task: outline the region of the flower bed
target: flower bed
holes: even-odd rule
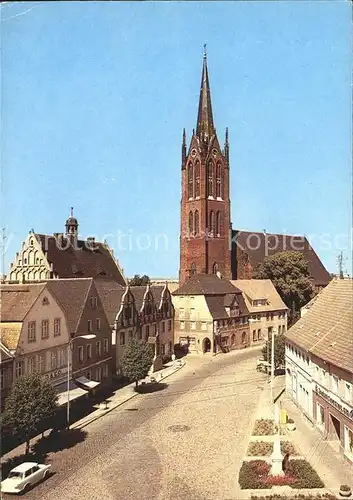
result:
[[[326,494],[308,495],[296,495],[288,497],[284,495],[278,495],[256,496],[251,496],[251,500],[292,500],[296,499],[305,500],[340,500],[334,495],[330,495],[332,494],[324,493]]]
[[[276,426],[274,425],[274,421],[270,419],[259,419],[261,420],[256,420],[253,431],[253,435],[259,436],[272,435],[274,434],[276,430]]]
[[[306,460],[292,460],[289,464],[289,471],[286,475],[280,476],[274,476],[270,475],[271,465],[265,461],[261,460],[248,461],[244,461],[239,472],[239,484],[242,489],[269,489],[276,485],[288,485],[295,489],[316,488],[322,488],[325,486],[316,472]]]
[[[247,452],[247,456],[270,456],[273,451],[273,442],[255,441],[249,443]],[[281,441],[281,450],[282,454],[288,453],[292,456],[298,455],[297,451],[291,442],[287,441]]]

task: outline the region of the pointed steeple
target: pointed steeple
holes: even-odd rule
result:
[[[184,127],[183,132],[182,149],[182,169],[186,168],[185,167],[186,153],[186,132]]]
[[[199,103],[197,123],[196,134],[199,138],[208,142],[215,132],[213,120],[213,115],[212,110],[210,89],[208,73],[207,62],[206,45],[204,45],[203,67],[202,72],[201,85]]]

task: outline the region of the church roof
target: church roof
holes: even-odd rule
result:
[[[323,289],[304,316],[297,321],[287,332],[285,335],[287,339],[305,350],[327,362],[353,373],[353,279],[334,279]]]
[[[111,252],[106,244],[98,242],[92,242],[89,240],[78,240],[73,246],[65,236],[57,237],[49,235],[35,234],[36,238],[41,245],[43,250],[47,252],[47,258],[49,263],[53,264],[53,273],[60,278],[94,278],[115,280],[123,286],[127,285],[125,279]]]
[[[233,240],[237,248],[239,248],[248,255],[252,267],[262,263],[266,256],[285,251],[299,251],[308,263],[309,273],[315,285],[321,285],[326,286],[330,280],[330,276],[319,258],[305,236],[299,236],[280,234],[269,234],[262,232],[256,232],[233,230],[232,235]]]

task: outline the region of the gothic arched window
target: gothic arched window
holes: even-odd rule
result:
[[[209,235],[212,237],[214,237],[216,233],[215,220],[215,213],[212,211],[211,210],[209,217]]]
[[[219,268],[218,269],[218,264],[215,262],[213,265],[212,271],[214,275],[215,274],[217,273]]]
[[[207,174],[208,188],[208,196],[213,196],[213,164],[211,160],[208,164]]]
[[[225,184],[224,180],[225,178],[224,169],[222,169],[220,175],[220,180],[221,178],[220,185],[220,195],[223,200],[225,199]]]
[[[220,228],[221,224],[220,223],[221,215],[219,211],[217,211],[216,218],[216,234],[215,234],[218,238],[221,234],[220,232]]]
[[[189,236],[192,236],[193,234],[193,214],[191,210],[189,213],[188,226],[189,232]]]
[[[197,161],[195,167],[195,197],[199,197],[200,195],[200,165],[199,161]]]
[[[193,263],[191,265],[191,275],[195,275],[196,273],[196,265],[197,264]]]
[[[221,175],[221,166],[218,162],[216,170],[216,197],[222,197],[222,191],[221,180],[222,182]]]
[[[189,198],[193,198],[193,165],[190,161],[188,168],[188,196]]]
[[[199,213],[196,209],[194,216],[194,232],[195,236],[198,236],[199,234]]]

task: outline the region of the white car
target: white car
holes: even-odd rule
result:
[[[24,462],[11,470],[7,478],[1,482],[1,492],[6,493],[18,493],[26,491],[32,486],[44,479],[48,476],[51,465],[40,464],[33,462]]]

